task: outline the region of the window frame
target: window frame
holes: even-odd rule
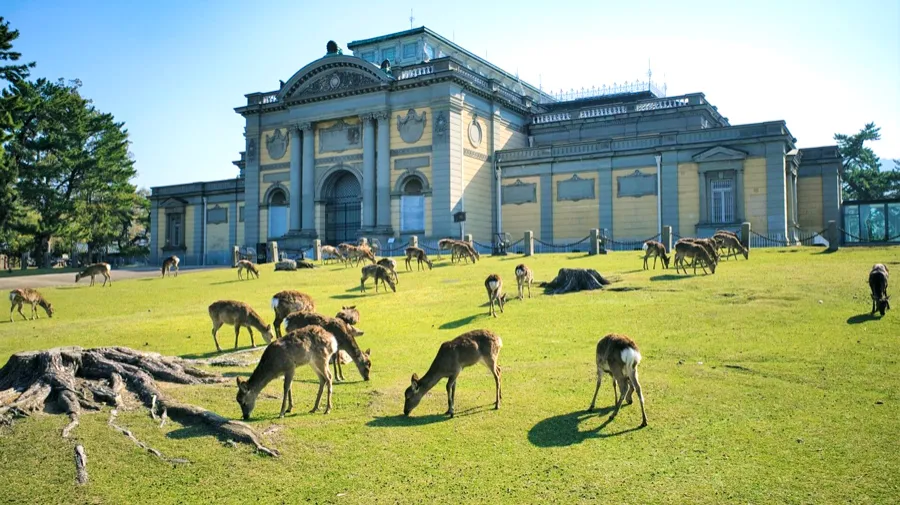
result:
[[[406,43],[402,45],[402,54],[403,60],[412,59],[416,58],[417,50],[417,43],[412,42],[410,43]]]
[[[714,177],[708,177],[707,182],[708,187],[707,190],[708,200],[707,219],[710,224],[730,224],[735,222],[736,208],[736,177],[722,177],[723,171],[713,173],[721,175]],[[714,188],[716,182],[727,182],[729,183],[727,189]],[[720,215],[716,216],[716,204],[718,199],[721,206],[721,211]],[[729,207],[728,195],[730,195],[730,210]]]
[[[381,57],[379,63],[385,60],[389,60],[390,64],[392,65],[396,64],[396,47],[390,47],[388,48],[382,48],[380,51]],[[387,57],[385,53],[390,52],[390,57]]]
[[[177,248],[184,247],[184,213],[176,212],[166,213],[166,228],[165,243],[166,247],[170,247]]]

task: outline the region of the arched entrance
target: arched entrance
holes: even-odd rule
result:
[[[268,201],[268,232],[267,234],[269,238],[279,238],[285,235],[288,230],[288,199],[284,191],[280,187],[271,191]]]
[[[343,242],[355,243],[361,224],[361,190],[359,182],[354,174],[345,170],[340,170],[331,175],[324,189],[325,198],[324,213],[324,236],[323,243],[335,246]]]

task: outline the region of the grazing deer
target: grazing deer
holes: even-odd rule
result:
[[[481,329],[470,331],[442,344],[428,371],[420,378],[414,373],[411,379],[411,385],[405,390],[404,415],[408,416],[413,409],[419,404],[423,396],[443,378],[448,378],[447,387],[448,409],[445,415],[454,416],[456,381],[462,370],[481,361],[485,364],[494,376],[496,389],[495,402],[495,409],[499,409],[502,397],[501,386],[501,369],[498,363],[499,354],[502,347],[502,340],[500,336],[490,331]]]
[[[458,242],[457,240],[450,238],[445,238],[438,241],[438,255],[440,260],[440,255],[441,251],[450,250],[452,255],[452,249],[454,243]],[[452,256],[451,259],[452,261]]]
[[[267,344],[273,340],[274,336],[271,325],[267,325],[254,309],[244,302],[229,300],[221,300],[209,305],[209,315],[213,323],[212,333],[217,350],[221,352],[217,337],[217,332],[220,327],[225,324],[233,325],[235,329],[235,350],[238,346],[238,338],[241,327],[246,327],[250,334],[252,347],[256,347],[253,329],[257,329],[262,335]]]
[[[356,365],[360,374],[365,381],[369,380],[371,365],[370,356],[371,350],[361,351],[356,341],[355,337],[364,335],[364,332],[338,318],[331,318],[312,312],[296,312],[289,315],[286,320],[285,328],[288,333],[308,326],[320,326],[335,337],[338,345],[338,349],[346,351]],[[332,361],[335,368],[334,376],[340,381],[344,380],[340,364],[336,359]]]
[[[869,274],[869,285],[871,290],[872,304],[871,316],[875,314],[876,308],[883,317],[890,306],[889,301],[890,297],[887,293],[888,281],[888,268],[883,264],[875,264]]]
[[[170,256],[163,261],[162,268],[162,277],[165,278],[170,271],[174,269],[174,276],[177,277],[179,268],[180,259],[174,255]]]
[[[412,259],[416,259],[417,263],[417,270],[423,270],[422,263],[427,265],[429,270],[433,269],[433,263],[427,256],[426,252],[422,249],[417,247],[408,247],[405,249],[406,255],[406,261],[405,259],[406,268],[409,272],[411,269],[411,263]]]
[[[524,287],[527,286],[528,290],[528,297],[532,299],[531,289],[534,279],[533,272],[526,264],[519,264],[515,269],[515,274],[517,282],[518,292],[518,299],[524,299]]]
[[[386,291],[388,285],[396,293],[396,286],[389,270],[382,266],[377,264],[373,264],[371,265],[367,265],[362,268],[361,287],[361,291],[365,293],[365,281],[370,277],[374,278],[376,293],[378,292],[378,283],[380,280]]]
[[[465,258],[467,264],[470,258],[474,264],[477,258],[477,251],[469,244],[467,242],[459,241],[453,245],[452,251],[451,262],[453,262],[455,257],[457,262]]]
[[[690,242],[699,245],[705,249],[707,253],[714,262],[718,263],[719,259],[719,255],[717,242],[713,239],[705,238],[684,238],[679,241]]]
[[[589,408],[589,412],[594,410],[603,374],[608,373],[613,377],[614,398],[616,394],[616,384],[618,384],[619,394],[615,399],[615,410],[609,420],[616,417],[622,402],[625,398],[627,404],[632,404],[632,392],[636,391],[640,402],[642,413],[642,420],[641,427],[647,426],[647,420],[644,405],[644,399],[638,379],[637,368],[641,360],[641,355],[636,343],[629,337],[619,334],[608,334],[599,340],[596,349],[597,381],[593,399]]]
[[[271,301],[271,305],[275,313],[275,319],[273,324],[277,338],[282,338],[281,326],[286,317],[290,314],[297,311],[305,311],[314,312],[316,307],[314,300],[307,294],[294,290],[286,290],[278,292],[274,295]]]
[[[490,306],[490,310],[489,314],[497,318],[494,308],[494,302],[497,301],[502,314],[504,310],[504,304],[506,301],[506,294],[502,292],[502,281],[499,275],[495,274],[491,274],[487,278],[484,283],[489,298]]]
[[[331,372],[328,367],[328,362],[337,351],[337,340],[321,327],[311,326],[288,334],[268,346],[262,355],[258,364],[247,382],[237,377],[238,392],[236,399],[241,408],[243,419],[248,421],[254,408],[259,393],[269,382],[282,375],[284,376],[283,397],[280,418],[293,409],[292,390],[293,376],[297,367],[307,364],[313,369],[319,379],[319,389],[312,412],[318,411],[323,390],[327,384],[327,394],[325,414],[329,413],[332,407],[332,393],[333,389]]]
[[[75,279],[76,284],[82,278],[90,276],[91,280],[90,286],[93,286],[95,282],[95,276],[102,275],[104,279],[103,287],[105,287],[108,280],[111,287],[111,266],[107,263],[100,263],[92,264],[86,268],[81,272],[76,274]]]
[[[52,304],[45,299],[38,291],[30,288],[21,288],[10,291],[9,296],[11,304],[9,321],[13,323],[13,310],[17,308],[24,321],[27,319],[22,311],[22,307],[26,303],[30,304],[31,310],[31,320],[38,318],[38,312],[36,308],[38,305],[44,309],[48,317],[52,319],[53,313]]]
[[[398,275],[396,271],[397,264],[394,259],[385,257],[377,261],[376,265],[377,264],[382,266],[389,270],[391,274],[394,279],[395,283],[399,284],[399,280]]]
[[[348,245],[347,250],[348,264],[354,261],[353,266],[358,266],[363,259],[369,260],[373,265],[377,263],[375,256],[371,249],[368,245],[358,246]]]
[[[340,319],[349,325],[355,325],[359,323],[360,319],[360,314],[356,307],[357,306],[342,306],[342,310],[337,313],[335,317]]]
[[[725,257],[727,261],[733,254],[736,258],[738,253],[742,254],[747,259],[749,259],[749,252],[737,236],[730,232],[719,230],[713,237],[719,249],[725,249],[727,253]]]
[[[701,266],[706,274],[706,266],[710,267],[712,273],[714,274],[716,265],[715,261],[711,258],[707,249],[703,246],[694,242],[682,239],[675,243],[675,258],[676,272],[679,273],[679,266],[687,275],[687,270],[683,263],[685,257],[690,257],[693,261],[694,275],[696,272],[697,260],[701,260]]]
[[[326,245],[321,247],[321,256],[324,265],[330,260],[336,260],[344,263],[346,259],[341,251],[333,246]]]
[[[643,260],[643,270],[649,270],[648,261],[649,257],[653,257],[654,261],[653,269],[655,270],[656,263],[658,258],[660,259],[664,269],[668,268],[670,259],[666,252],[665,246],[660,242],[653,240],[647,240],[642,247],[645,253]]]
[[[244,259],[238,262],[237,271],[239,279],[243,279],[242,275],[243,271],[247,270],[247,280],[251,279],[254,274],[257,279],[259,279],[259,271],[257,266],[249,260]]]

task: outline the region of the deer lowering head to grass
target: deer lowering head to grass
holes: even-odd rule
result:
[[[638,380],[637,367],[641,360],[641,355],[636,343],[629,337],[619,334],[609,334],[600,339],[596,348],[597,382],[593,399],[588,410],[593,412],[604,373],[609,373],[612,377],[615,402],[615,409],[610,419],[616,418],[623,400],[628,404],[632,404],[632,393],[636,392],[640,402],[642,413],[641,427],[648,425],[644,407],[644,400],[641,387]],[[618,397],[616,393],[617,384],[619,392]]]
[[[374,253],[368,245],[354,246],[348,245],[347,251],[348,263],[352,261],[354,266],[358,266],[364,259],[369,261],[373,265],[377,263]]]
[[[869,274],[869,285],[871,290],[872,304],[872,309],[871,313],[873,316],[876,310],[883,316],[890,307],[889,301],[890,297],[887,293],[888,281],[889,274],[888,269],[885,264],[875,264]]]
[[[494,301],[498,303],[501,313],[503,313],[506,300],[506,294],[502,292],[503,288],[500,276],[496,274],[491,274],[486,279],[484,283],[489,298],[490,306],[490,315],[497,318],[494,308]]]
[[[91,281],[90,286],[93,286],[95,282],[95,276],[102,275],[104,278],[103,286],[105,287],[108,280],[111,287],[111,266],[107,263],[97,263],[89,266],[75,276],[75,282],[77,283],[81,278],[90,277]]]
[[[454,416],[456,383],[457,378],[463,369],[482,361],[494,376],[496,389],[495,400],[495,409],[499,409],[502,397],[501,386],[501,369],[498,363],[499,354],[502,347],[502,340],[498,334],[482,329],[467,332],[450,341],[444,342],[441,346],[428,371],[420,378],[414,373],[411,379],[411,385],[405,390],[404,415],[408,416],[420,402],[423,396],[445,377],[448,379],[447,385],[448,409],[445,415]]]
[[[246,279],[251,279],[254,274],[256,278],[259,279],[259,272],[258,267],[254,263],[249,260],[240,260],[237,265],[237,271],[239,279],[243,279],[242,273],[246,271],[247,273]]]
[[[710,255],[706,247],[700,244],[682,239],[675,243],[675,257],[674,261],[676,268],[676,273],[680,272],[679,268],[684,270],[685,274],[688,274],[684,262],[684,258],[691,258],[695,275],[696,271],[697,261],[700,261],[701,266],[706,274],[706,266],[708,266],[713,274],[715,273],[716,263]]]
[[[42,307],[49,318],[52,318],[54,312],[51,304],[36,290],[28,288],[21,288],[10,291],[9,298],[11,303],[10,316],[9,320],[13,323],[13,310],[17,308],[18,312],[22,316],[23,320],[27,319],[22,310],[23,305],[27,303],[31,308],[31,320],[38,318],[37,306]]]
[[[670,259],[666,252],[665,246],[660,242],[653,240],[647,240],[642,247],[645,253],[643,260],[643,270],[649,270],[648,262],[648,258],[653,257],[654,261],[653,267],[654,271],[658,257],[660,259],[664,269],[668,268]]]
[[[217,339],[217,332],[220,327],[225,324],[233,325],[235,329],[235,350],[238,346],[238,339],[241,327],[246,327],[250,333],[251,345],[256,348],[253,328],[261,333],[266,343],[270,343],[274,337],[271,325],[267,325],[255,310],[244,302],[229,300],[221,300],[209,305],[209,315],[213,323],[212,333],[217,351],[222,351]]]
[[[335,317],[342,320],[349,325],[355,325],[359,323],[360,319],[360,314],[356,307],[357,306],[342,306],[342,310],[337,313]]]
[[[271,305],[275,313],[275,319],[273,324],[277,338],[282,338],[281,326],[286,317],[290,314],[297,311],[305,311],[314,312],[316,307],[314,300],[308,294],[293,290],[286,290],[278,292],[274,295],[271,301]]]
[[[451,261],[455,258],[457,262],[465,259],[467,264],[470,258],[473,264],[478,259],[477,252],[471,245],[463,241],[459,241],[453,245]]]
[[[254,408],[260,391],[270,382],[280,376],[284,375],[283,400],[279,417],[283,418],[286,412],[290,412],[293,408],[292,391],[293,376],[297,367],[307,364],[313,369],[319,379],[319,389],[312,412],[318,411],[323,390],[327,385],[327,394],[325,414],[329,413],[332,407],[332,377],[327,363],[338,350],[336,338],[320,327],[311,326],[287,334],[282,338],[269,345],[263,353],[257,366],[247,381],[237,378],[238,393],[236,399],[241,408],[243,419],[248,421]]]
[[[364,266],[361,271],[362,275],[360,283],[362,292],[366,292],[365,285],[366,280],[373,277],[377,294],[378,290],[378,284],[380,280],[386,291],[389,285],[392,291],[396,292],[396,286],[392,276],[389,270],[382,266],[377,264],[373,264]]]
[[[532,299],[531,289],[534,279],[533,271],[525,264],[519,264],[515,269],[515,275],[517,280],[518,296],[520,300],[524,299],[524,289],[526,285],[528,289],[528,297]]]
[[[399,280],[398,275],[396,270],[397,264],[394,259],[385,257],[377,261],[376,265],[377,264],[382,266],[389,270],[395,282],[395,283],[399,284]]]
[[[289,332],[309,326],[317,326],[321,327],[333,335],[336,339],[339,349],[348,353],[356,365],[361,376],[365,381],[369,380],[371,365],[370,356],[372,350],[361,351],[356,341],[356,337],[364,335],[364,332],[338,318],[331,318],[312,312],[296,312],[289,315],[285,321],[285,330]],[[344,380],[340,363],[334,358],[333,363],[335,370],[334,376],[340,381]]]
[[[458,242],[458,240],[447,237],[438,241],[438,253],[439,259],[441,251],[450,250],[452,255],[452,250],[454,243]]]
[[[326,245],[321,247],[321,256],[323,264],[327,263],[329,260],[336,261],[344,262],[345,258],[343,254],[340,250],[333,246]]]
[[[738,237],[732,233],[720,230],[716,232],[713,238],[718,246],[718,249],[725,249],[726,253],[725,258],[727,261],[733,254],[736,258],[738,254],[742,254],[747,259],[749,259],[749,251],[742,243]]]
[[[405,264],[408,271],[411,270],[411,262],[414,258],[417,262],[418,271],[424,268],[421,264],[425,263],[427,265],[429,270],[433,269],[433,263],[427,256],[426,252],[422,249],[417,247],[409,247],[405,248],[406,256]]]
[[[162,277],[164,278],[174,269],[174,276],[177,277],[178,275],[180,259],[174,255],[170,256],[163,261],[162,268]]]

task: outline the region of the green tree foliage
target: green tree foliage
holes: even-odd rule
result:
[[[865,145],[867,142],[880,140],[880,128],[876,127],[874,123],[869,123],[857,133],[852,135],[835,134],[833,138],[837,141],[843,160],[843,172],[842,176],[844,199],[853,200],[872,200],[886,198],[900,198],[900,163],[895,161],[895,167],[891,170],[884,171],[880,170],[880,161],[871,148]]]

